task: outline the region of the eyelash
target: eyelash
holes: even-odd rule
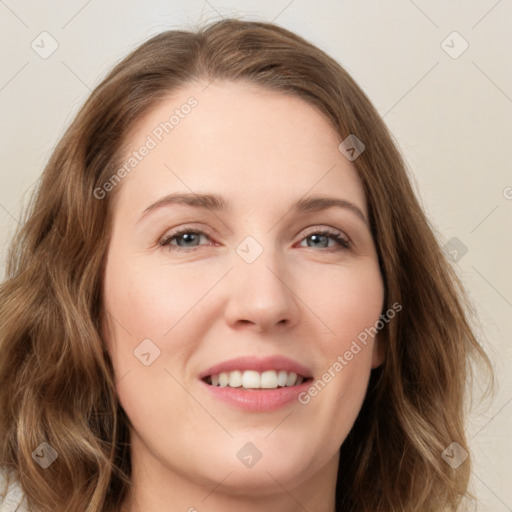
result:
[[[186,227],[168,234],[158,243],[162,247],[168,246],[169,251],[190,252],[194,251],[201,246],[198,246],[188,249],[180,247],[179,246],[170,244],[172,240],[186,234],[204,235],[208,238],[211,238],[204,231],[193,228],[186,228]],[[336,252],[340,250],[347,250],[351,249],[351,243],[344,237],[340,233],[326,229],[322,229],[318,230],[312,231],[305,235],[301,241],[313,235],[317,235],[326,236],[335,240],[339,244],[339,248],[324,248],[322,252]]]

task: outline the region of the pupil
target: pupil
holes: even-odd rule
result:
[[[319,238],[325,238],[325,235],[319,235],[321,236],[315,235],[311,235],[310,239],[311,238],[314,241],[319,241]],[[317,243],[316,245],[318,245]]]
[[[192,233],[189,233],[182,235],[182,237],[186,243],[187,242],[193,241],[193,240],[196,235]]]

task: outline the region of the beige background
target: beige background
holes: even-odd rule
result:
[[[469,430],[470,448],[476,455],[471,487],[478,497],[478,512],[512,512],[512,444],[509,437],[512,423],[512,320],[512,141],[512,4],[511,0],[449,1],[404,0],[347,2],[294,0],[266,1],[180,0],[109,1],[91,0],[56,1],[0,0],[0,32],[2,55],[0,74],[0,141],[0,256],[3,270],[6,243],[16,226],[21,213],[52,149],[84,99],[114,63],[152,34],[171,28],[194,28],[196,23],[230,15],[275,22],[302,35],[335,57],[361,85],[389,126],[409,164],[417,192],[443,245],[453,238],[468,253],[452,253],[456,267],[470,293],[482,326],[480,336],[495,363],[498,383],[495,400],[475,406]],[[53,54],[43,59],[31,46],[32,42],[51,50],[50,36],[39,36],[45,30],[59,46]]]

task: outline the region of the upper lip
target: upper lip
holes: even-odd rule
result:
[[[310,370],[299,363],[287,357],[280,355],[275,355],[263,358],[259,358],[252,356],[245,356],[236,358],[219,363],[203,371],[199,375],[200,379],[213,375],[217,375],[223,372],[228,372],[238,370],[244,371],[247,370],[254,370],[259,372],[263,372],[269,370],[281,370],[289,372],[293,372],[306,378],[312,378]]]

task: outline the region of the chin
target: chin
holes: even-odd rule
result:
[[[223,480],[222,488],[232,494],[249,495],[253,494],[262,495],[271,495],[283,486],[288,489],[298,486],[311,477],[321,463],[310,460],[310,453],[304,453],[305,441],[297,439],[295,444],[288,442],[286,447],[282,442],[273,442],[269,439],[246,441],[251,436],[245,436],[241,438],[236,438],[231,446],[217,452],[217,460],[211,458],[208,476],[217,483]]]
[[[261,459],[254,467],[250,468],[241,467],[231,465],[225,475],[229,474],[223,482],[221,487],[223,491],[234,495],[249,496],[253,495],[258,496],[269,496],[279,491],[282,491],[282,487],[289,489],[296,487],[305,481],[311,476],[307,467],[299,467],[289,462],[291,461],[278,463],[273,461],[269,461],[265,464]],[[215,482],[219,483],[219,470],[212,475]]]

